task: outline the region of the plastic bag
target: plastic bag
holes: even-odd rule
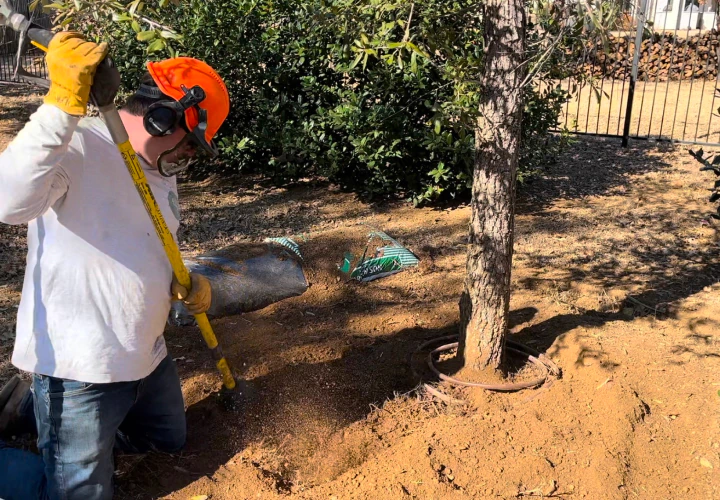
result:
[[[367,282],[395,274],[409,268],[418,266],[419,260],[416,255],[382,231],[371,231],[368,236],[368,240],[362,255],[357,261],[352,253],[345,252],[343,263],[339,266],[340,272],[352,280]],[[367,253],[371,247],[379,244],[383,245],[375,248],[374,253]]]
[[[308,289],[308,283],[302,268],[302,257],[298,246],[291,238],[274,238],[265,240],[264,244],[243,244],[235,245],[207,254],[184,260],[189,271],[203,275],[210,280],[212,291],[212,303],[207,313],[212,319],[261,309],[271,304],[285,299],[303,294]],[[174,301],[168,319],[169,324],[177,326],[186,326],[194,324],[194,318],[187,310],[181,301]]]

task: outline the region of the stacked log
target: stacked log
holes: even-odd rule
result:
[[[639,57],[638,72],[638,80],[662,81],[673,80],[684,80],[693,78],[716,79],[718,75],[718,64],[720,49],[720,32],[710,31],[685,38],[667,34],[655,33],[642,41]],[[584,74],[590,74],[599,78],[628,79],[631,72],[635,41],[633,36],[620,37],[610,36],[608,50],[604,49],[602,41],[589,46],[577,69]]]

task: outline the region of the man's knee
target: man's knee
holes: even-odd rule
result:
[[[167,453],[176,453],[182,450],[186,444],[187,434],[186,428],[184,425],[173,430],[166,438],[159,441],[155,444],[159,451]]]
[[[150,447],[158,451],[169,453],[177,453],[185,446],[187,437],[187,430],[185,417],[184,413],[163,423],[162,428],[157,428],[140,432],[145,435],[145,440],[149,441]]]

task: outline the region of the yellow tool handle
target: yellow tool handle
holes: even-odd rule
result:
[[[183,261],[178,247],[166,223],[148,183],[147,179],[129,139],[116,107],[110,104],[100,109],[113,139],[133,180],[135,186],[150,217],[172,267],[174,273],[179,283],[187,289],[191,290],[191,281],[189,273]],[[234,390],[236,383],[227,361],[223,355],[221,349],[206,314],[194,315],[207,346],[211,349],[216,365],[222,376],[225,388]]]

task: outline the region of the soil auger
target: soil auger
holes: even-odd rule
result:
[[[178,282],[189,290],[191,286],[190,275],[183,261],[178,247],[167,225],[150,188],[137,156],[129,140],[128,134],[114,104],[98,108],[121,155],[167,255]],[[0,0],[0,26],[8,26],[19,34],[19,43],[16,61],[15,75],[42,87],[49,87],[49,82],[26,71],[22,66],[23,58],[31,43],[45,52],[55,33],[34,24],[23,15],[15,11],[8,0]],[[236,407],[236,396],[241,398],[245,396],[239,387],[228,363],[223,354],[206,314],[194,315],[203,337],[211,351],[217,367],[222,376],[224,401],[232,408]],[[108,56],[96,71],[117,71]],[[91,91],[91,101],[94,102]]]

